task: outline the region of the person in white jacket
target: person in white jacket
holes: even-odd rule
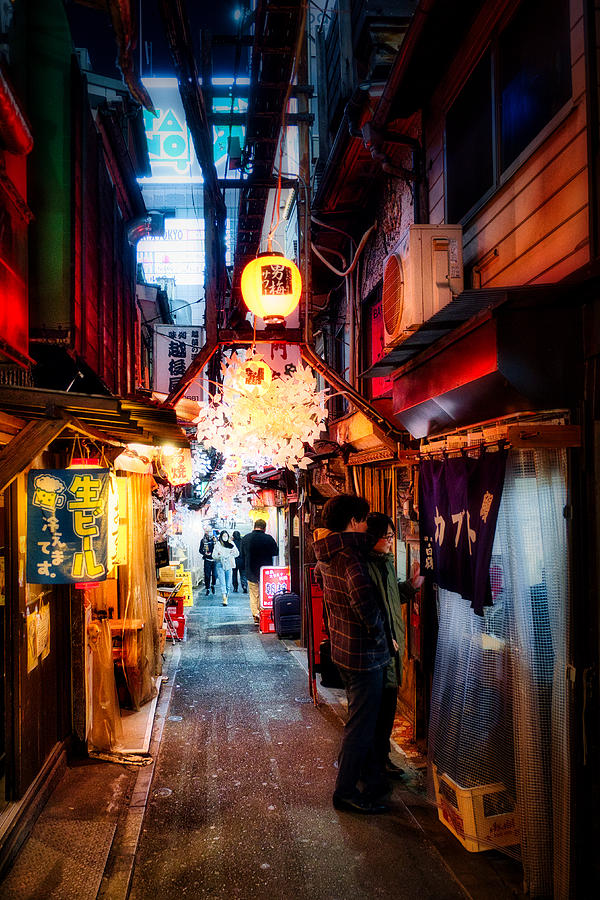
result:
[[[213,558],[216,562],[216,570],[217,582],[222,595],[222,604],[225,606],[228,602],[228,594],[232,588],[232,571],[235,566],[235,558],[240,554],[234,542],[230,541],[229,533],[224,530],[220,534],[213,551]]]

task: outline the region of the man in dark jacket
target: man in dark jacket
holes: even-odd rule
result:
[[[260,571],[261,567],[273,565],[273,557],[278,556],[279,549],[273,537],[265,533],[266,529],[266,522],[262,519],[256,519],[253,531],[242,538],[241,552],[245,573],[248,583],[248,588],[251,612],[257,625],[259,621],[259,593]]]
[[[199,549],[204,561],[204,581],[206,592],[206,596],[210,594],[211,586],[213,595],[215,593],[216,573],[216,563],[213,557],[215,542],[208,527],[207,527],[200,544]]]
[[[374,737],[382,696],[384,671],[391,657],[392,641],[378,603],[374,585],[368,574],[367,558],[375,539],[366,533],[369,504],[363,498],[348,494],[342,494],[328,500],[323,509],[323,522],[329,533],[314,543],[313,547],[317,560],[316,575],[323,585],[324,602],[327,607],[332,660],[338,667],[345,686],[348,702],[348,715],[338,759],[338,773],[333,798],[333,805],[340,810],[371,814],[386,812],[388,808],[377,800],[385,788],[374,752]],[[361,793],[357,786],[360,778],[365,784],[365,792]]]

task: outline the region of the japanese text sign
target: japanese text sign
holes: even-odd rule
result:
[[[27,582],[37,584],[62,584],[105,580],[107,573],[107,551],[109,470],[84,468],[63,470],[31,470],[28,475],[27,506]]]
[[[290,570],[288,566],[282,567],[262,567],[260,571],[260,609],[272,609],[273,605],[273,597],[278,593],[290,590]]]
[[[262,293],[265,295],[279,295],[290,294],[292,291],[292,271],[289,266],[282,264],[267,264],[261,266],[261,273]]]
[[[476,614],[482,615],[484,606],[492,605],[489,570],[498,511],[503,487],[507,455],[505,448],[494,452],[484,452],[477,458],[466,456],[437,460],[425,460],[421,463],[419,489],[421,544],[421,572],[441,587],[459,594],[469,601]]]
[[[169,393],[175,388],[204,343],[203,331],[200,326],[190,326],[182,328],[178,326],[166,326],[160,325],[154,327],[154,378],[153,389],[158,392]],[[194,382],[186,389],[185,396],[189,399],[202,400],[202,391],[200,385]]]

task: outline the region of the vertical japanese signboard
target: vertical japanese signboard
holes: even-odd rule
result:
[[[109,469],[31,470],[28,475],[27,504],[27,582],[35,584],[62,584],[105,580],[107,575]]]
[[[491,605],[490,572],[491,555],[499,506],[503,488],[507,454],[506,448],[493,452],[484,452],[477,458],[466,456],[437,460],[423,460],[420,468],[419,491],[421,543],[421,573],[443,588],[457,593],[469,601],[476,614],[483,615],[483,607]]]
[[[200,326],[188,326],[183,328],[178,326],[155,326],[154,333],[154,378],[153,391],[168,394],[174,389],[189,365],[198,352],[203,341]],[[202,390],[200,384],[193,382],[186,391],[185,397],[198,401],[202,400]]]

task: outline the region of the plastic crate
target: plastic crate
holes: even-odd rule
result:
[[[271,617],[271,609],[260,610],[259,623],[259,631],[262,633],[275,633],[275,624]]]
[[[468,788],[463,788],[446,774],[439,774],[435,764],[432,769],[439,819],[455,836],[469,852],[478,852],[499,847],[514,846],[520,844],[520,835],[518,811],[513,800],[502,783],[497,783]]]

